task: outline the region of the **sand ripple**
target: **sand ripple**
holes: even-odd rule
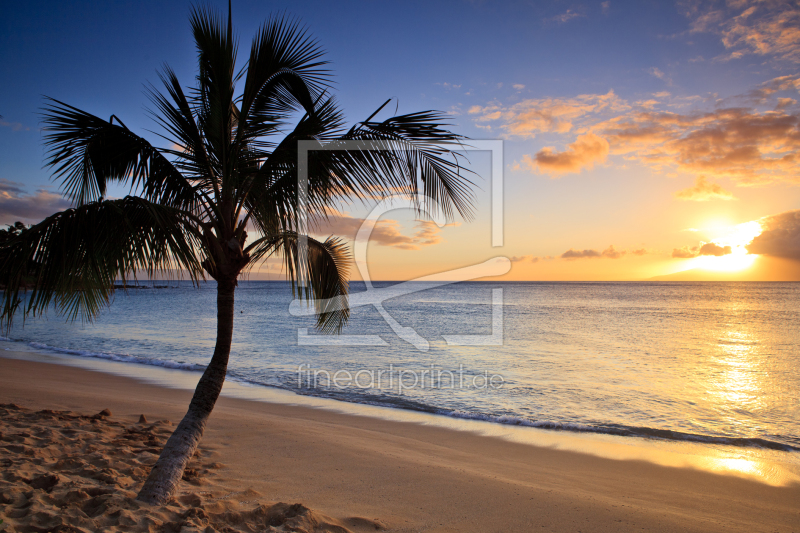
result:
[[[0,504],[1,532],[34,532],[75,533],[104,531],[183,533],[195,532],[214,533],[281,531],[346,533],[351,530],[338,521],[310,510],[301,504],[274,503],[261,504],[262,495],[252,490],[230,492],[221,485],[216,471],[223,466],[214,461],[215,452],[201,448],[189,464],[179,495],[165,506],[152,506],[136,501],[135,495],[172,430],[170,421],[128,424],[117,421],[107,409],[91,417],[67,411],[32,411],[13,404],[0,404]],[[381,523],[356,519],[358,523],[347,523],[358,530],[381,529]]]

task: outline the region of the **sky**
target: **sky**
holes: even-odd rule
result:
[[[368,266],[371,279],[407,280],[507,256],[512,266],[502,280],[642,280],[651,279],[800,280],[800,2],[773,1],[562,1],[258,2],[233,2],[233,23],[244,50],[261,23],[275,13],[298,19],[325,50],[335,77],[334,92],[350,123],[365,119],[389,98],[395,99],[381,116],[432,109],[448,113],[452,131],[476,140],[503,141],[503,246],[492,246],[492,174],[488,152],[467,151],[475,188],[475,217],[445,221],[442,227],[409,211],[387,212],[376,226],[368,246]],[[188,21],[191,2],[2,2],[0,9],[0,214],[0,223],[34,223],[69,206],[45,167],[39,113],[45,94],[105,118],[115,113],[129,128],[162,147],[147,109],[146,84],[158,82],[157,70],[168,63],[187,87],[194,83],[196,59]],[[371,206],[355,203],[336,206],[337,215],[319,234],[338,234],[352,240]],[[281,279],[281,264],[272,261],[253,274],[253,278]],[[224,11],[227,6],[216,0],[209,5]]]

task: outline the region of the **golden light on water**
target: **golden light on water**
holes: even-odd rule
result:
[[[770,481],[775,477],[773,471],[769,464],[764,461],[744,458],[716,457],[709,457],[705,466],[708,470],[719,473],[739,475],[745,477],[752,477],[764,481]],[[775,483],[774,484],[780,485],[783,483]]]
[[[759,342],[753,333],[745,331],[746,325],[725,332],[724,337],[720,338],[717,346],[718,352],[716,359],[716,364],[720,371],[709,384],[709,390],[720,405],[720,411],[745,409],[749,411],[761,408],[761,390],[765,376],[761,368],[759,354],[755,348]],[[735,417],[731,417],[728,423],[734,423]]]

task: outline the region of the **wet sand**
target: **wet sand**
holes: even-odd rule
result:
[[[128,449],[155,448],[185,411],[191,392],[147,384],[133,379],[61,365],[2,358],[0,362],[0,403],[21,406],[23,410],[6,407],[0,428],[4,477],[18,477],[1,493],[29,494],[39,507],[65,505],[59,486],[36,488],[30,483],[52,473],[58,460],[84,453],[100,453],[93,461],[109,465],[87,467],[111,470],[98,487],[115,486],[119,516],[155,516],[149,530],[175,526],[192,509],[204,510],[208,524],[199,519],[179,527],[243,530],[247,519],[279,531],[296,527],[311,531],[366,531],[371,530],[445,532],[476,531],[800,531],[800,485],[778,487],[738,477],[630,460],[619,460],[537,446],[438,427],[352,415],[298,406],[221,397],[211,418],[195,466],[195,479],[185,480],[172,510],[145,508],[131,502],[153,453],[121,453],[113,448],[130,428],[151,432]],[[0,513],[11,526],[24,518],[10,518],[22,495],[1,498]],[[93,483],[90,472],[86,478],[66,471],[58,476],[79,483]],[[92,423],[110,425],[96,436],[90,433]],[[90,420],[106,408],[112,415]],[[71,412],[59,414],[36,414],[41,410]],[[87,446],[98,448],[91,452],[79,452]],[[22,523],[18,531],[34,531]],[[137,424],[143,413],[149,423]],[[64,432],[63,423],[75,424]]]

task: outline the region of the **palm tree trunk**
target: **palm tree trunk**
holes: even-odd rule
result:
[[[231,345],[234,319],[234,294],[236,283],[234,279],[218,281],[217,294],[217,309],[218,321],[216,345],[213,356],[198,384],[187,412],[169,439],[138,495],[137,499],[147,503],[161,505],[169,500],[177,488],[187,464],[194,454],[203,434],[206,423],[220,394],[225,378]]]

